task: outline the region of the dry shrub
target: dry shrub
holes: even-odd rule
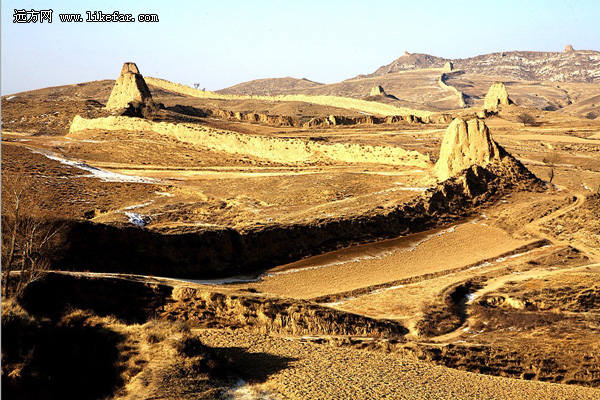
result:
[[[7,173],[2,174],[2,253],[2,291],[4,296],[20,294],[27,284],[39,278],[45,270],[49,269],[49,260],[60,246],[56,245],[62,240],[61,234],[63,227],[63,223],[46,219],[40,217],[37,202],[39,188],[35,187],[32,182],[25,176]],[[19,271],[12,275],[11,271]]]
[[[15,303],[3,302],[2,331],[2,396],[8,398],[25,398],[97,399],[112,395],[121,384],[120,370],[118,366],[119,354],[119,344],[124,341],[124,337],[97,320],[90,320],[90,314],[80,311],[72,312],[56,320],[47,319],[35,320]]]
[[[536,126],[537,124],[535,117],[528,113],[522,113],[517,116],[517,120],[522,123],[526,126]]]
[[[548,176],[548,181],[552,183],[553,177],[554,179],[556,165],[560,163],[561,159],[561,155],[557,151],[553,151],[552,153],[542,159],[543,163],[547,165],[550,168]]]
[[[471,306],[472,314],[481,321],[486,323],[486,329],[493,331],[495,330],[506,329],[510,327],[530,330],[538,328],[551,326],[564,319],[564,316],[559,313],[547,312],[534,312],[512,309],[508,309],[489,307],[479,304]]]
[[[202,344],[199,338],[189,335],[185,335],[177,340],[173,341],[173,346],[177,351],[179,353],[187,357],[192,357],[200,355],[205,354],[208,348]]]
[[[157,343],[171,337],[182,335],[189,335],[191,331],[189,323],[181,320],[171,321],[159,319],[151,319],[142,326],[144,334],[144,337],[148,343]]]

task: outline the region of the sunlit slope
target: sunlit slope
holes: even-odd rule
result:
[[[170,91],[200,98],[230,100],[240,100],[249,99],[269,101],[299,101],[303,102],[355,110],[371,114],[382,115],[414,115],[423,118],[431,116],[433,112],[412,109],[401,107],[370,101],[337,96],[328,96],[320,95],[316,96],[299,94],[293,95],[265,96],[233,95],[228,95],[207,91],[198,90],[190,87],[158,78],[149,77],[145,77],[146,82],[150,85]]]

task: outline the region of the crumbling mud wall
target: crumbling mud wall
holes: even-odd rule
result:
[[[399,147],[338,143],[334,144],[327,144],[290,138],[279,138],[240,134],[233,132],[216,130],[211,128],[189,124],[176,124],[165,122],[154,122],[139,118],[113,116],[93,119],[85,119],[76,115],[71,125],[70,133],[88,129],[112,130],[152,131],[175,138],[180,141],[234,154],[244,154],[276,162],[291,164],[321,162],[326,161],[356,163],[374,163],[392,165],[406,165],[427,168],[432,165],[429,157],[418,152],[403,149]]]
[[[158,78],[146,77],[145,79],[147,83],[153,86],[170,91],[200,98],[231,100],[239,100],[250,99],[268,101],[295,101],[355,110],[384,116],[391,115],[413,115],[422,118],[426,118],[433,114],[432,112],[393,106],[393,105],[370,101],[338,96],[292,95],[266,96],[232,95],[226,95],[213,92],[200,90]]]
[[[411,124],[420,123],[445,124],[451,121],[453,117],[449,114],[442,113],[438,114],[433,114],[423,118],[413,115],[391,115],[384,117],[380,117],[369,115],[354,117],[331,115],[327,117],[316,117],[304,123],[303,127],[307,128],[339,126],[348,125],[364,125],[387,124],[407,123]]]
[[[453,176],[472,165],[480,165],[484,166],[492,162],[501,160],[501,153],[497,144],[492,139],[488,128],[483,120],[479,119],[471,119],[467,121],[461,118],[456,118],[448,127],[445,133],[440,150],[439,158],[434,167],[434,171],[440,181],[446,180],[448,177]]]
[[[167,109],[181,114],[199,117],[214,117],[226,119],[277,126],[299,127],[312,128],[316,127],[323,128],[342,125],[371,125],[380,124],[421,123],[442,124],[449,123],[452,119],[451,114],[439,113],[423,118],[412,115],[392,115],[384,117],[379,117],[371,115],[367,115],[354,117],[331,115],[327,117],[315,117],[304,123],[293,117],[284,115],[272,115],[260,113],[248,112],[236,112],[228,110],[212,108],[198,108],[190,106],[175,105],[167,108]]]
[[[464,108],[467,106],[465,101],[465,97],[464,93],[460,91],[456,88],[446,83],[448,76],[447,74],[443,73],[440,77],[438,81],[438,84],[442,89],[453,92],[458,98],[460,108]]]

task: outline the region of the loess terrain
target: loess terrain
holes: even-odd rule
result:
[[[58,348],[71,355],[79,334],[106,350],[98,367],[102,385],[85,393],[85,377],[73,398],[339,399],[388,398],[594,399],[600,397],[600,119],[593,116],[600,107],[596,51],[548,54],[559,72],[549,77],[537,66],[518,76],[484,68],[485,60],[507,57],[532,66],[538,55],[525,52],[487,55],[485,59],[451,60],[408,54],[371,74],[328,85],[290,78],[253,81],[216,92],[207,92],[148,77],[151,100],[116,112],[105,109],[115,81],[107,80],[37,90],[2,97],[2,185],[26,185],[29,205],[23,212],[29,220],[60,220],[62,229],[45,273],[24,288],[9,287],[20,295],[3,305],[3,393],[33,399],[46,386],[39,378],[50,373]],[[514,104],[500,105],[497,113],[482,110],[486,90],[500,78]],[[571,79],[558,64],[588,61],[586,80]],[[67,387],[65,375],[79,376],[70,364],[84,361],[65,359],[56,396]],[[368,96],[375,85],[382,85],[388,95]],[[3,212],[11,204],[3,191]],[[14,267],[14,281],[25,272]]]

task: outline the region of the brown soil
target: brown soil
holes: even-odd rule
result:
[[[95,117],[109,96],[113,81],[101,81],[23,93],[3,98],[2,181],[16,176],[35,183],[37,205],[27,216],[59,218],[68,222],[63,257],[54,261],[53,268],[97,272],[39,281],[36,296],[42,317],[59,321],[67,304],[89,310],[81,326],[102,326],[124,336],[108,347],[117,349],[122,382],[109,384],[113,394],[179,398],[228,393],[238,377],[249,382],[237,389],[286,398],[426,398],[598,398],[598,375],[598,198],[594,193],[600,184],[598,121],[540,109],[551,103],[561,106],[565,95],[574,101],[594,96],[594,89],[583,83],[561,84],[560,90],[550,83],[504,82],[515,105],[499,107],[499,112],[484,119],[493,139],[527,168],[548,183],[533,178],[516,160],[469,168],[448,181],[437,184],[432,172],[447,124],[347,125],[304,128],[161,110],[156,120],[199,128],[194,135],[183,136],[147,130],[96,129],[67,133],[74,116]],[[457,96],[439,88],[439,70],[390,73],[386,80],[365,78],[305,89],[323,94],[353,94],[378,84],[410,106],[426,104],[429,109],[456,109]],[[151,87],[153,99],[164,104],[295,117],[299,121],[336,115],[362,118],[358,112],[305,103],[199,99]],[[193,322],[200,341],[237,361],[224,368],[235,376],[218,379],[168,343],[179,333],[158,327],[156,347],[143,340],[149,316]],[[429,161],[415,165],[387,156],[360,163],[340,156],[362,145],[416,151]],[[492,78],[458,74],[447,80],[479,103]],[[306,162],[288,161],[295,150],[269,147],[301,143],[298,148],[342,149],[333,157],[312,154]],[[218,147],[200,139],[208,133],[243,139],[244,146]],[[544,95],[544,104],[534,102],[528,92],[534,87]],[[452,112],[469,120],[478,107]],[[524,127],[517,117],[528,112],[535,122]],[[167,382],[182,390],[165,393]],[[196,394],[182,393],[188,382]],[[201,359],[212,360],[207,352],[198,355]],[[224,276],[231,281],[206,280]]]

